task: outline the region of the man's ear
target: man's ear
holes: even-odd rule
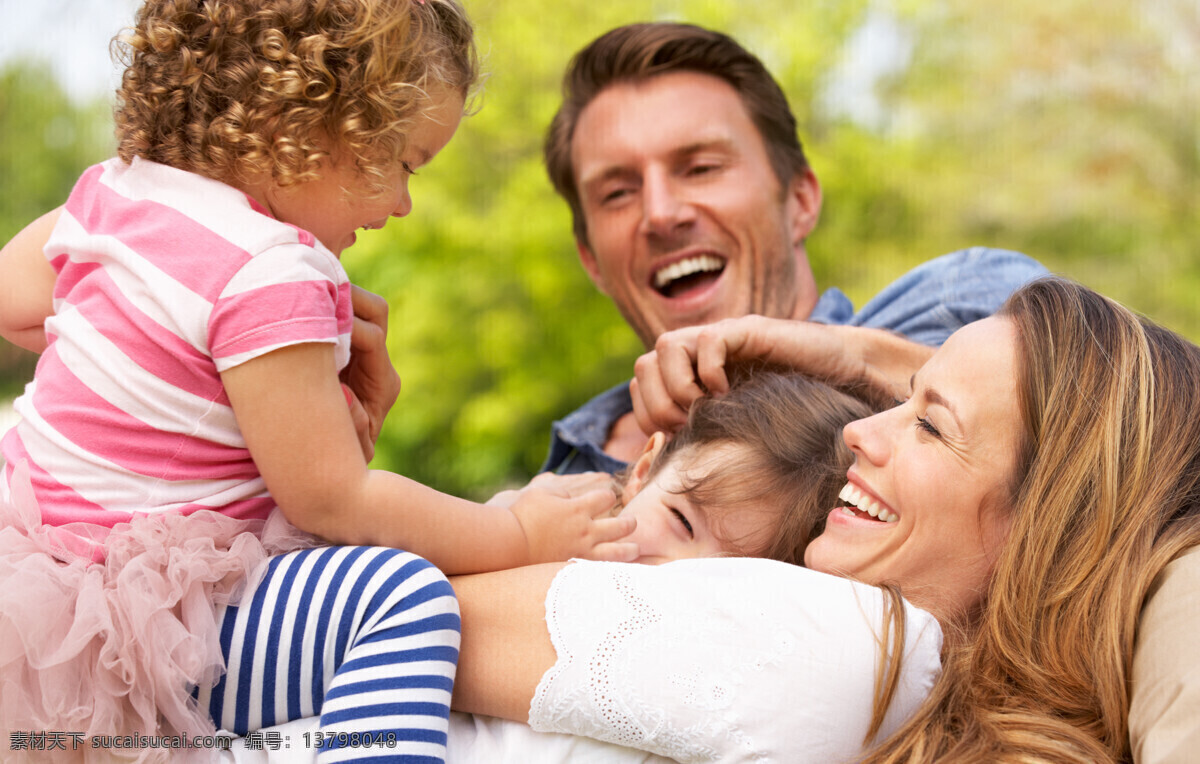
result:
[[[795,174],[788,188],[787,208],[792,228],[792,246],[801,245],[816,226],[818,221],[822,203],[822,191],[813,169],[806,167],[803,171]]]
[[[611,298],[611,293],[607,288],[596,259],[590,248],[584,240],[576,237],[576,247],[582,264],[589,277],[600,292]]]
[[[666,443],[666,435],[660,431],[654,433],[647,441],[640,456],[631,469],[624,490],[626,500],[635,495],[644,487],[653,465],[662,451]]]

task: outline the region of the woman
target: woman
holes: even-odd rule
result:
[[[912,390],[898,407],[846,427],[846,438],[857,459],[849,474],[851,509],[833,509],[824,532],[809,548],[805,561],[815,569],[874,583],[896,583],[910,601],[935,613],[948,633],[944,671],[927,701],[905,726],[866,754],[872,762],[1033,760],[1090,762],[1130,758],[1127,724],[1134,640],[1143,601],[1159,570],[1200,539],[1200,349],[1089,290],[1062,280],[1048,278],[1019,290],[999,315],[959,330],[912,379]],[[543,602],[561,566],[554,565],[460,578],[454,583],[463,613],[463,650],[455,693],[455,707],[525,721],[538,684],[557,658],[545,626]],[[721,365],[697,355],[736,346],[733,334],[786,332],[786,323],[749,319],[689,332],[681,341],[709,390],[723,390]],[[645,381],[654,359],[639,365],[639,388],[684,390],[697,379]],[[874,501],[900,517],[884,524],[863,512]],[[667,408],[643,395],[641,411],[651,420]],[[672,406],[690,403],[684,395],[672,397]]]

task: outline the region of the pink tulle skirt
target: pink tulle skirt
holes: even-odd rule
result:
[[[215,754],[214,748],[176,749],[157,747],[123,750],[99,736],[143,736],[185,740],[214,734],[213,724],[189,696],[193,687],[214,685],[225,669],[218,641],[217,606],[236,602],[252,586],[261,565],[270,554],[315,545],[316,539],[291,527],[278,511],[267,521],[235,520],[215,512],[145,516],[88,537],[43,524],[24,466],[19,464],[11,480],[7,499],[0,493],[0,757],[4,761],[158,761],[207,760]]]

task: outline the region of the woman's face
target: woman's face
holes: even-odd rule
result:
[[[856,457],[841,495],[844,505],[830,511],[824,532],[808,546],[804,559],[807,567],[872,583],[898,583],[907,598],[939,615],[976,604],[1007,531],[1011,508],[1011,491],[1021,434],[1016,389],[1017,340],[1014,326],[1007,318],[993,317],[969,325],[956,332],[913,377],[910,397],[895,408],[845,426],[844,439]]]

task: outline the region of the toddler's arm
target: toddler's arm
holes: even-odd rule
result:
[[[0,250],[0,336],[18,346],[39,353],[45,350],[47,343],[43,326],[45,319],[53,314],[53,291],[56,274],[44,255],[42,250],[62,211],[58,208],[40,217],[21,231]]]
[[[483,505],[446,495],[403,476],[367,467],[338,380],[332,345],[309,343],[282,348],[223,372],[222,380],[249,449],[276,503],[295,526],[337,543],[395,546],[424,556],[447,573],[481,572],[579,556],[601,559],[633,559],[637,552],[635,544],[616,541],[633,530],[632,518],[609,517],[614,498],[606,477],[594,476],[594,485],[546,483],[526,489],[511,508]]]

